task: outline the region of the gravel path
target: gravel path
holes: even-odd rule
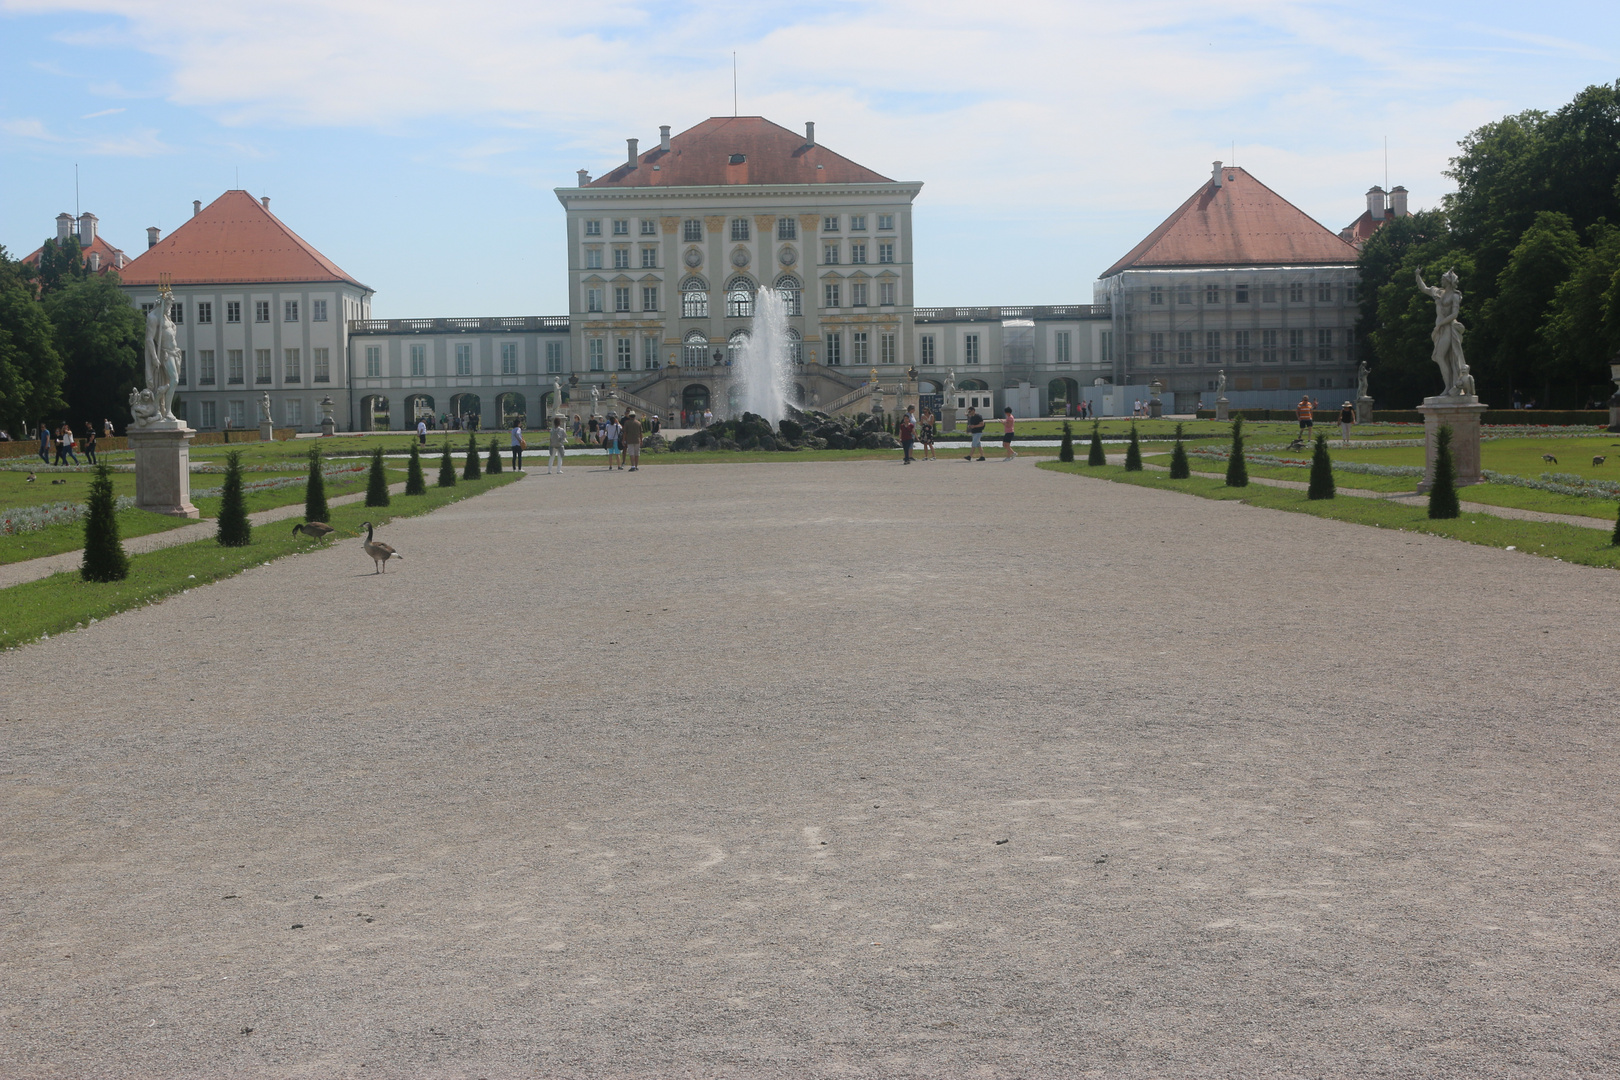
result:
[[[1612,1077],[1620,1068],[1616,1018],[1617,574],[1499,550],[1041,471],[1024,461],[706,465],[539,475],[385,530],[406,558],[379,577],[352,539],[262,568],[0,657],[0,1077]]]

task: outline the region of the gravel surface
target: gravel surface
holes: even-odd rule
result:
[[[1612,1077],[1617,1071],[1615,612],[1620,574],[1492,549],[989,462],[910,466],[887,462],[672,466],[541,475],[384,530],[405,558],[381,577],[351,539],[0,657],[0,1077]]]

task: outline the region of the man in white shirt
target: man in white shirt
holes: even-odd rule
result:
[[[427,429],[425,419],[419,418],[416,427],[420,445],[425,445],[427,436]]]

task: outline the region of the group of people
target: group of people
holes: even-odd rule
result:
[[[936,420],[930,408],[924,406],[919,417],[914,405],[909,407],[899,423],[899,437],[904,452],[903,463],[908,465],[914,460],[937,460],[935,444]],[[913,457],[913,448],[917,443],[921,444],[921,459]]]
[[[1314,433],[1315,414],[1319,407],[1317,401],[1305,394],[1296,407],[1296,414],[1299,424],[1299,442],[1303,445]],[[1339,410],[1338,419],[1341,431],[1341,445],[1348,445],[1352,428],[1356,420],[1356,412],[1354,404],[1350,401],[1345,401]]]
[[[38,454],[44,464],[53,465],[52,453],[54,452],[54,465],[66,465],[71,457],[72,464],[81,464],[78,450],[82,449],[89,464],[97,464],[98,431],[93,423],[84,423],[84,434],[82,443],[70,423],[64,422],[53,429],[46,422],[41,422],[38,428],[37,435],[39,441]],[[112,434],[111,423],[106,422],[107,436]]]
[[[909,405],[899,424],[899,438],[902,444],[904,464],[909,464],[914,460],[938,460],[935,448],[936,419],[930,408],[924,407],[919,416],[914,405]],[[988,420],[974,408],[969,406],[966,415],[966,427],[971,440],[970,449],[964,460],[986,461],[982,451],[982,442]],[[1010,460],[1019,456],[1013,448],[1016,424],[1011,406],[1005,408],[1001,422],[1003,429],[1003,460]],[[914,458],[913,446],[921,442],[922,458]]]

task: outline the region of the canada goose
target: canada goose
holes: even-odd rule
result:
[[[324,538],[336,531],[334,527],[322,522],[313,521],[305,523],[295,524],[291,533],[295,536],[301,533],[320,539]]]
[[[373,558],[375,565],[374,573],[385,572],[386,561],[392,557],[404,557],[388,544],[374,541],[373,536],[374,529],[370,522],[363,522],[362,525],[368,532],[362,548]]]
[[[49,482],[53,485],[65,485],[68,481],[65,479],[54,479]]]
[[[1594,456],[1592,462],[1593,466],[1601,466],[1606,460],[1606,456]]]
[[[1556,456],[1550,453],[1544,453],[1542,456],[1542,460],[1549,463],[1558,464]]]
[[[31,483],[36,482],[36,477],[33,472],[29,472],[26,478],[25,483]]]

